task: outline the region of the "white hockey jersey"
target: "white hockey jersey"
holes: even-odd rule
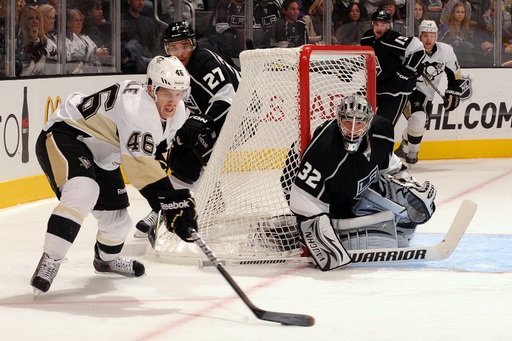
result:
[[[439,85],[441,80],[441,76],[445,73],[448,80],[448,88],[452,89],[460,87],[460,82],[462,75],[458,61],[452,47],[446,43],[436,42],[433,49],[433,53],[430,55],[427,53],[423,61],[424,67],[424,73],[437,88]],[[425,95],[429,101],[432,101],[434,97],[435,91],[422,77],[418,77],[417,84],[417,89]]]
[[[106,170],[114,170],[122,164],[127,177],[135,188],[140,189],[167,176],[165,172],[154,158],[157,146],[163,141],[170,142],[188,117],[184,102],[180,101],[173,117],[165,120],[161,119],[153,98],[147,93],[145,84],[127,80],[111,86],[91,95],[86,95],[79,93],[70,94],[49,119],[44,128],[45,132],[57,122],[63,122],[83,133],[79,138],[90,150],[97,165]]]

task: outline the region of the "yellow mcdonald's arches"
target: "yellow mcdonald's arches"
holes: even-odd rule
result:
[[[62,103],[60,96],[57,96],[54,103],[53,99],[50,97],[48,97],[45,104],[44,123],[45,125],[48,120],[49,115],[53,114],[58,106],[58,105]]]

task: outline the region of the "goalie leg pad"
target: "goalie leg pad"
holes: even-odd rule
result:
[[[375,249],[378,248],[398,248],[397,235],[397,230],[395,224],[395,215],[390,211],[388,210],[365,216],[347,219],[333,219],[332,223],[342,243],[347,250]]]
[[[338,238],[334,230],[329,217],[326,213],[310,218],[299,223],[299,230],[303,241],[317,266],[323,271],[328,271],[345,266],[352,262],[350,256]]]

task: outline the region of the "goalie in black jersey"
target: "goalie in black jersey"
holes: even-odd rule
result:
[[[286,170],[296,170],[289,183],[282,178],[283,188],[289,199],[290,208],[297,218],[302,239],[319,268],[324,271],[341,267],[351,262],[347,249],[358,249],[400,247],[408,246],[417,225],[427,222],[435,210],[434,200],[436,195],[436,188],[428,180],[421,185],[409,174],[406,167],[393,152],[394,138],[393,127],[389,120],[373,114],[370,104],[364,96],[354,95],[343,99],[338,109],[336,118],[327,121],[316,129],[299,165],[291,151],[286,164]]]
[[[170,22],[164,35],[164,46],[167,54],[178,58],[186,68],[191,77],[190,88],[190,93],[184,98],[186,107],[190,112],[190,116],[181,129],[177,131],[175,140],[171,149],[163,162],[171,171],[170,179],[175,188],[186,188],[192,190],[208,161],[232,103],[240,80],[240,73],[221,57],[208,49],[197,46],[194,31],[186,21]],[[147,216],[136,224],[135,237],[145,237],[149,229],[156,226],[158,214],[153,209]]]

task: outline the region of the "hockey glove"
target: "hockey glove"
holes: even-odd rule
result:
[[[182,145],[188,147],[194,147],[198,142],[198,136],[206,134],[211,131],[210,127],[213,123],[213,119],[207,115],[199,114],[192,114],[185,122],[183,126],[177,131],[176,136],[176,141],[178,145]]]
[[[429,181],[425,181],[423,184],[419,184],[413,177],[409,177],[405,178],[398,175],[393,176],[388,174],[381,174],[379,177],[379,185],[382,195],[387,198],[405,207],[407,211],[409,220],[417,224],[422,224],[426,222],[430,219],[436,208],[434,201],[438,190]]]
[[[185,189],[180,189],[159,198],[162,211],[166,219],[167,229],[171,232],[173,232],[186,242],[192,243],[192,241],[189,229],[192,228],[197,230],[197,214],[195,208],[195,202],[193,198],[191,198],[189,190]]]
[[[396,72],[395,80],[394,84],[396,92],[405,92],[409,93],[413,91],[415,86],[416,81],[416,77],[414,77],[414,73],[411,71],[407,69],[403,69]]]
[[[451,111],[455,109],[459,106],[461,93],[457,91],[448,89],[445,92],[445,99],[443,104],[446,111]]]

